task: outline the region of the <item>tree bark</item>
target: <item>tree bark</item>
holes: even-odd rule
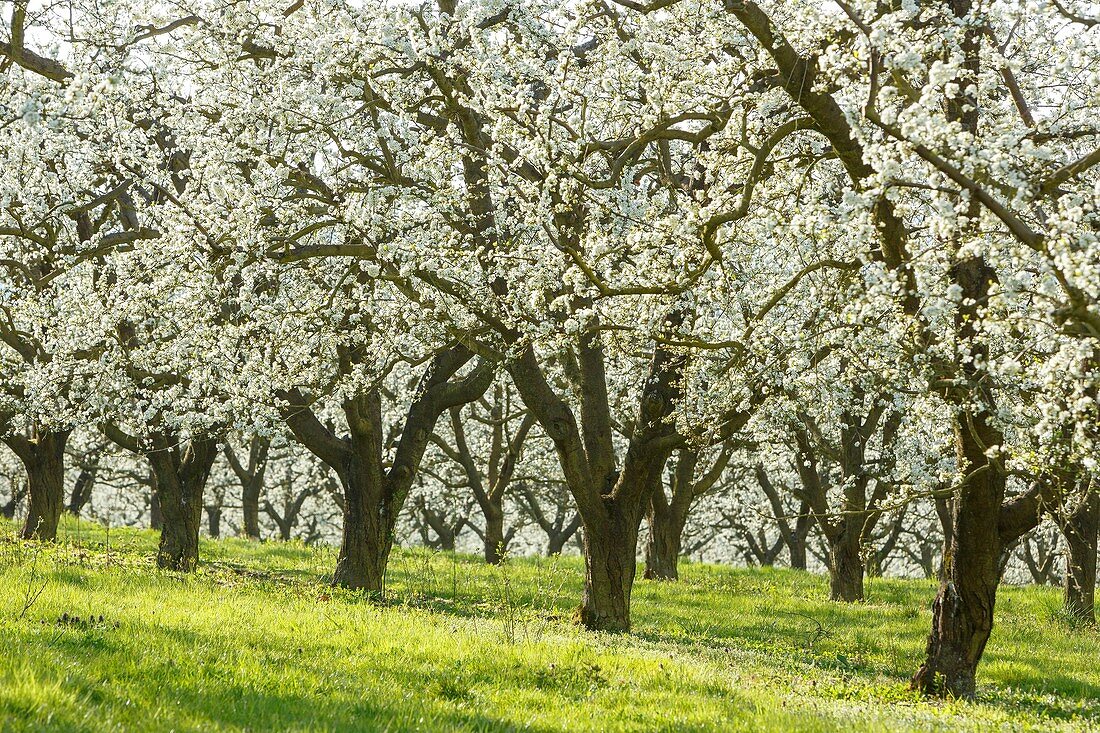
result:
[[[83,458],[80,472],[74,483],[70,496],[67,512],[78,517],[91,500],[96,478],[98,471],[101,452],[100,448],[96,448]]]
[[[985,412],[961,414],[956,421],[955,432],[959,464],[964,477],[953,502],[952,543],[945,561],[946,575],[933,606],[933,619],[924,662],[912,680],[913,687],[927,694],[972,698],[975,692],[976,671],[992,629],[996,590],[999,583],[1001,550],[1004,540],[998,526],[1005,492],[1005,479],[985,454],[985,445],[1002,445],[1002,435],[990,426]]]
[[[197,566],[200,528],[204,505],[203,495],[216,455],[216,440],[208,438],[193,438],[181,446],[177,436],[155,435],[154,448],[146,453],[156,479],[162,523],[161,534],[157,557],[157,566],[162,569],[183,572],[193,572]]]
[[[682,534],[688,516],[680,515],[668,506],[660,507],[655,500],[650,505],[650,510],[648,516],[649,528],[645,551],[645,563],[644,578],[652,580],[678,580],[678,562],[682,547]]]
[[[631,620],[630,611],[631,591],[636,573],[638,532],[638,521],[612,511],[605,522],[591,528],[586,524],[584,530],[585,582],[583,598],[579,613],[581,623],[588,629],[613,632],[626,632],[630,630]]]
[[[65,504],[64,479],[64,453],[70,430],[39,432],[35,429],[29,438],[19,434],[9,435],[4,441],[20,459],[24,466],[27,476],[28,513],[20,533],[21,539],[35,539],[51,542],[56,539],[58,523]]]
[[[348,473],[344,486],[344,527],[339,555],[332,581],[333,585],[354,590],[362,590],[372,595],[383,596],[385,589],[385,572],[392,546],[392,534],[388,525],[380,522],[381,514],[373,509],[377,504],[377,498],[381,485],[368,486],[369,476],[362,470]]]
[[[163,518],[159,493],[155,472],[153,472],[150,482],[150,530],[159,531],[163,528]]]
[[[206,509],[208,528],[208,533],[210,537],[216,539],[220,538],[220,532],[222,513],[222,506],[207,506]]]
[[[495,507],[488,508],[483,506],[484,524],[484,558],[487,563],[496,565],[502,562],[506,552],[507,544],[505,536],[503,511]]]
[[[1090,624],[1095,623],[1095,596],[1097,561],[1097,544],[1100,525],[1100,487],[1092,486],[1086,488],[1087,493],[1078,507],[1064,522],[1063,531],[1066,542],[1066,566],[1064,596],[1064,606],[1067,614],[1076,619]]]
[[[224,452],[231,468],[237,477],[242,489],[241,500],[243,523],[242,529],[247,539],[260,540],[259,514],[270,447],[270,439],[254,437],[250,440],[247,464],[241,461],[230,444],[226,446]]]
[[[791,568],[797,570],[807,570],[807,543],[812,521],[811,511],[807,502],[801,501],[799,508],[799,512],[787,542]]]
[[[852,538],[846,531],[837,536],[829,539],[829,558],[828,567],[830,578],[830,598],[835,601],[856,602],[864,600],[864,563],[860,553],[860,546],[858,538]]]
[[[246,538],[254,540],[260,540],[259,518],[260,506],[260,499],[262,491],[262,481],[251,481],[247,484],[242,486],[242,504],[243,530]]]
[[[575,536],[581,526],[580,515],[574,514],[572,518],[559,530],[548,531],[547,554],[550,557],[559,555],[563,552],[565,544]]]

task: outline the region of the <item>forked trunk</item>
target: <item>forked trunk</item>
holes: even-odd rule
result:
[[[626,632],[630,630],[630,608],[631,590],[636,572],[638,524],[612,509],[610,519],[593,527],[586,526],[584,532],[585,580],[584,593],[579,613],[581,623],[588,629],[613,632]]]
[[[864,600],[864,564],[860,554],[858,541],[849,537],[847,529],[836,541],[830,541],[828,569],[830,577],[830,600],[848,602],[856,602]]]
[[[1088,623],[1095,623],[1095,589],[1096,583],[1098,530],[1100,530],[1100,493],[1095,485],[1083,500],[1082,505],[1066,520],[1063,531],[1066,542],[1066,566],[1064,604],[1067,614],[1076,619]]]
[[[193,572],[197,565],[199,554],[199,536],[204,507],[203,494],[217,452],[214,440],[194,438],[181,448],[166,441],[165,447],[148,452],[147,456],[156,478],[156,495],[160,510],[161,534],[157,557],[157,564],[160,569],[182,572]]]
[[[578,525],[570,524],[560,531],[556,531],[548,533],[547,551],[547,556],[551,557],[561,555],[567,542],[573,538],[578,530]]]

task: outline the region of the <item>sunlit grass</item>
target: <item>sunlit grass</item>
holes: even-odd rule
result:
[[[920,661],[934,587],[922,581],[873,580],[868,603],[847,607],[827,601],[824,579],[805,573],[686,565],[681,584],[638,583],[634,600],[635,632],[620,637],[583,632],[569,621],[580,592],[581,566],[577,559],[512,559],[505,568],[489,568],[473,557],[408,550],[394,554],[385,605],[325,585],[335,549],[239,541],[203,542],[203,568],[192,577],[159,572],[152,565],[156,535],[67,520],[56,548],[17,542],[12,525],[0,522],[0,730],[197,730],[764,730],[1093,729],[1100,724],[1100,633],[1070,628],[1061,621],[1057,590],[1005,587],[998,598],[998,624],[981,670],[979,704],[919,702],[907,689],[907,679]]]

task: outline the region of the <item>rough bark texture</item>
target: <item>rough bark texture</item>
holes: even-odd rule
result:
[[[678,580],[678,562],[682,547],[682,535],[686,520],[686,515],[682,517],[676,516],[669,508],[655,509],[651,503],[651,509],[648,515],[649,528],[645,550],[645,563],[644,578],[652,580]]]
[[[631,622],[630,611],[631,593],[637,565],[638,522],[630,517],[612,514],[608,522],[590,528],[585,524],[584,533],[585,577],[584,594],[579,612],[580,621],[587,629],[614,632],[629,632]]]
[[[27,486],[28,512],[20,533],[20,538],[55,541],[58,523],[65,504],[64,477],[64,452],[70,431],[40,432],[34,429],[29,437],[19,434],[9,435],[4,441],[18,457],[26,470]]]
[[[377,511],[377,492],[381,482],[380,477],[371,475],[370,471],[363,470],[354,459],[350,463],[344,487],[344,528],[339,556],[332,580],[334,585],[380,595],[384,592],[385,572],[392,546],[392,536],[389,530],[389,524],[384,522],[384,513]]]
[[[149,503],[150,509],[150,529],[157,531],[161,530],[163,525],[163,517],[161,509],[161,505],[155,472],[153,471],[149,485],[150,495]]]
[[[146,454],[157,480],[157,495],[160,507],[162,524],[156,564],[162,569],[183,572],[194,572],[198,562],[198,542],[204,505],[203,494],[216,454],[216,440],[207,438],[193,438],[182,445],[177,436],[159,435],[153,437],[154,448]]]
[[[628,631],[630,627],[630,595],[636,570],[638,528],[668,457],[681,442],[668,420],[680,396],[679,381],[685,362],[683,356],[657,346],[639,400],[639,410],[621,467],[617,470],[606,379],[606,356],[596,328],[583,337],[577,352],[580,390],[579,422],[573,408],[555,393],[530,346],[508,367],[525,404],[554,443],[569,488],[574,497],[584,527],[585,589],[577,619],[590,630]],[[677,309],[669,314],[665,326],[673,332],[683,324],[684,312]]]
[[[968,401],[981,393],[947,394],[959,404],[954,425],[957,461],[962,479],[954,495],[951,534],[952,542],[945,560],[945,576],[933,606],[933,623],[927,646],[926,660],[912,680],[913,687],[927,694],[973,697],[975,690],[976,670],[992,629],[996,591],[1000,578],[1002,549],[1008,539],[999,528],[1005,489],[1005,474],[986,454],[986,447],[1003,445],[1004,437],[991,423],[990,416],[983,408],[969,408]],[[982,259],[972,258],[956,264],[952,272],[954,280],[962,286],[964,296],[974,303],[984,302],[992,275]],[[958,317],[960,333],[973,338],[975,312]],[[989,394],[978,398],[991,403]],[[975,353],[981,353],[981,347],[974,345]]]
[[[1079,504],[1063,523],[1063,532],[1066,543],[1066,566],[1064,596],[1064,606],[1067,613],[1074,618],[1087,623],[1095,623],[1095,596],[1097,561],[1097,542],[1100,529],[1100,488],[1093,483],[1085,488],[1086,494]]]
[[[830,541],[828,566],[830,578],[830,596],[833,601],[855,602],[864,600],[864,562],[860,555],[860,545],[858,539],[843,533]]]

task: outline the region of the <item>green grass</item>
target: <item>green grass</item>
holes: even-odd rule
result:
[[[1067,628],[1060,619],[1058,593],[1048,588],[1006,588],[999,594],[997,626],[980,672],[978,703],[918,701],[907,689],[907,679],[920,661],[934,589],[929,582],[873,580],[867,603],[848,607],[828,602],[824,579],[806,573],[687,565],[680,584],[637,583],[634,599],[635,631],[621,636],[587,633],[569,622],[581,588],[581,564],[576,558],[512,560],[505,568],[487,568],[475,558],[415,550],[397,551],[391,564],[389,598],[385,606],[324,586],[335,558],[333,549],[235,541],[203,542],[203,568],[191,577],[156,571],[151,562],[157,536],[146,531],[112,530],[109,537],[95,524],[66,520],[61,543],[53,547],[18,542],[11,524],[0,525],[0,731],[555,730],[1095,730],[1100,728],[1100,632]]]

